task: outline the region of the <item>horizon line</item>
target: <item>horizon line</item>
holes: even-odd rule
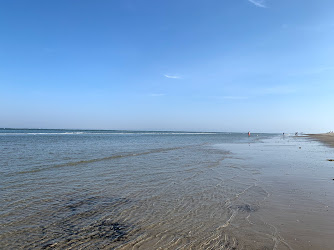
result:
[[[240,132],[234,131],[213,131],[201,130],[203,131],[195,130],[152,130],[146,129],[142,130],[128,129],[93,129],[73,128],[33,128],[7,127],[3,127],[5,128],[0,128],[0,130],[7,130],[5,129],[12,130],[71,130],[92,131],[125,131],[146,132],[183,132],[188,133],[186,132],[192,133],[190,132],[205,133],[246,133],[246,135],[249,131],[245,131]],[[255,134],[282,134],[282,132],[254,132],[250,131],[252,135],[252,133]],[[285,134],[294,133],[296,132],[284,132]],[[308,134],[310,133],[299,132],[298,133],[304,134]]]

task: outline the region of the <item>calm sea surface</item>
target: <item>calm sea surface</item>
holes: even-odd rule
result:
[[[326,160],[334,157],[334,149],[303,137],[284,136],[275,134],[260,134],[220,133],[151,132],[80,130],[22,130],[0,129],[0,249],[139,249],[334,249],[334,163]]]

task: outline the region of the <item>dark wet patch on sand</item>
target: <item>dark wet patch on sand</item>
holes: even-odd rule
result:
[[[240,211],[241,212],[248,212],[248,213],[257,211],[259,209],[258,206],[247,204],[238,204],[240,205],[235,205],[230,207],[231,209]]]
[[[60,249],[71,247],[90,247],[103,248],[103,247],[126,239],[128,233],[131,228],[129,225],[122,224],[115,222],[111,219],[106,219],[97,221],[87,226],[82,225],[80,226],[73,225],[70,223],[66,223],[60,222],[50,228],[45,228],[43,229],[45,237],[41,242],[37,242],[32,246],[36,247],[40,247],[43,249],[51,249],[55,248]]]
[[[129,200],[124,198],[93,196],[81,199],[77,197],[62,200],[56,205],[47,206],[32,217],[27,217],[25,223],[30,226],[14,231],[8,232],[7,239],[11,238],[10,235],[21,234],[20,241],[3,243],[14,248],[43,249],[63,249],[74,248],[79,249],[83,248],[90,249],[96,249],[111,248],[117,246],[120,242],[128,239],[129,232],[133,230],[134,226],[119,220],[118,215],[125,208],[134,203]]]

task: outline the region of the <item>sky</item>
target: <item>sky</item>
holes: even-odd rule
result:
[[[327,132],[334,129],[334,0],[47,0],[0,0],[0,127],[31,128],[118,129],[143,130],[220,131],[231,132]]]

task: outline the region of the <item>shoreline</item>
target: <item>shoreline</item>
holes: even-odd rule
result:
[[[323,143],[327,145],[327,146],[334,147],[334,133],[323,133],[321,134],[307,134],[308,137],[314,139]]]

